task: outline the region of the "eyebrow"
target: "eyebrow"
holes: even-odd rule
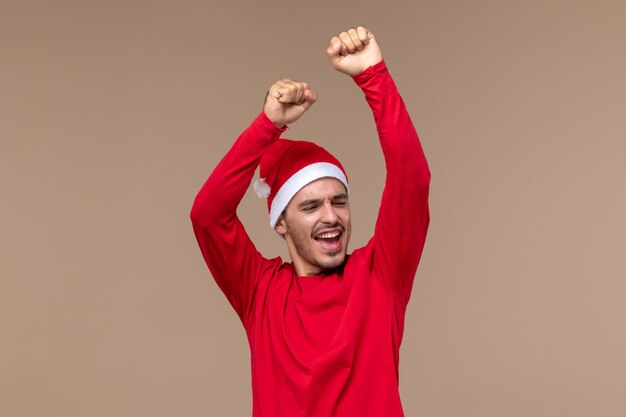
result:
[[[320,203],[324,199],[308,199],[298,204],[299,208],[312,204]],[[347,196],[348,197],[346,193],[342,193],[334,196],[331,201],[334,201],[340,199],[347,199]]]

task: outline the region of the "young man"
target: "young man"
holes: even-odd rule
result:
[[[254,417],[399,417],[403,415],[398,388],[399,350],[403,334],[405,312],[429,224],[428,193],[430,174],[419,140],[402,100],[388,71],[376,39],[365,27],[356,27],[331,38],[327,51],[332,67],[352,77],[363,91],[373,113],[386,163],[387,176],[374,236],[366,246],[346,255],[351,230],[348,181],[340,163],[325,150],[309,142],[279,139],[286,126],[298,120],[316,100],[316,95],[304,81],[280,80],[270,87],[262,112],[242,134],[217,166],[196,197],[191,216],[199,246],[214,278],[238,314],[247,332],[251,354]],[[263,182],[254,187],[267,196],[271,226],[286,242],[292,262],[265,258],[257,252],[235,212],[258,165]]]

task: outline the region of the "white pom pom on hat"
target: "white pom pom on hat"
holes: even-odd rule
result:
[[[254,191],[260,199],[261,198],[267,198],[271,195],[271,190],[270,186],[266,183],[264,178],[257,178],[252,182],[252,186]]]
[[[296,193],[306,185],[318,179],[328,177],[337,179],[346,187],[346,191],[349,193],[347,176],[340,162],[332,155],[322,147],[311,142],[285,139],[278,139],[276,143],[265,153],[260,162],[260,179],[254,180],[253,187],[259,197],[268,199],[268,208],[270,216],[270,226],[274,228],[281,214]]]

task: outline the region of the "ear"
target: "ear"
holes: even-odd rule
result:
[[[284,217],[285,216],[281,214],[277,221],[275,226],[274,229],[277,233],[283,236],[287,233],[287,228],[286,223]]]

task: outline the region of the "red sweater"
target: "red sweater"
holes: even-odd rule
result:
[[[403,417],[398,387],[399,350],[403,334],[405,312],[429,224],[428,197],[430,173],[416,132],[384,61],[353,77],[362,89],[373,112],[386,164],[387,176],[374,236],[366,245],[350,254],[342,271],[322,276],[298,277],[291,263],[285,263],[280,258],[266,259],[257,251],[236,214],[236,210],[264,153],[282,133],[264,114],[259,115],[242,134],[217,166],[196,197],[191,214],[195,234],[205,260],[214,278],[240,317],[247,333],[251,355],[253,406],[253,417]]]

